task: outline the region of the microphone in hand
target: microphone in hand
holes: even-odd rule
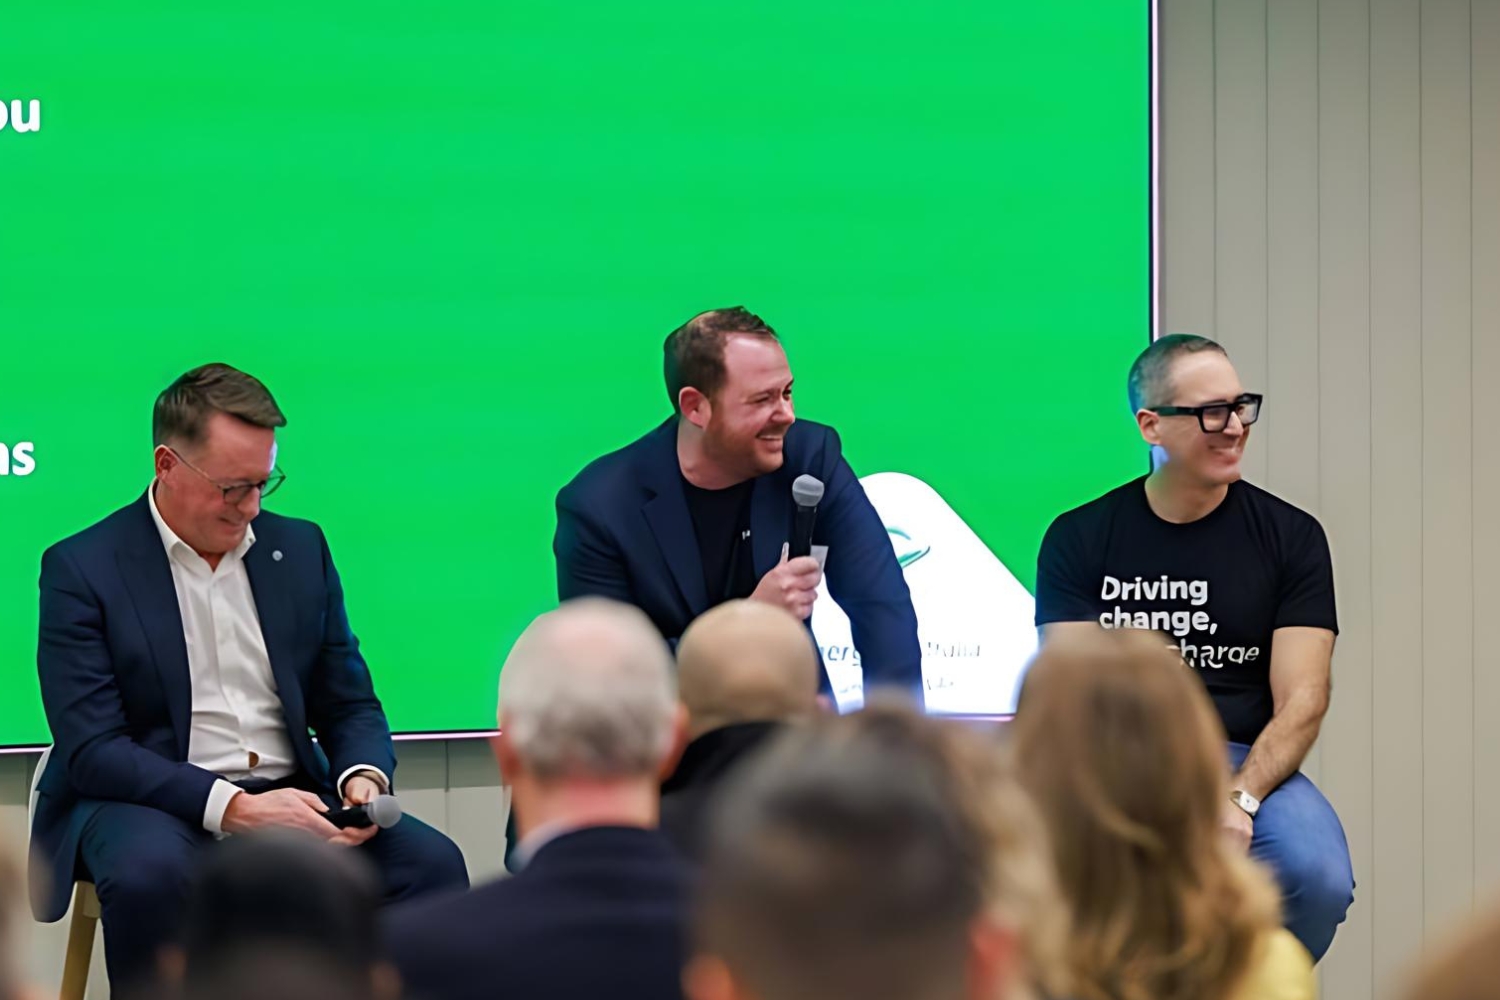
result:
[[[403,814],[398,801],[394,796],[382,794],[368,802],[329,811],[324,818],[335,827],[339,829],[377,827],[385,829],[395,825],[401,818]]]
[[[796,508],[788,550],[788,558],[793,559],[810,555],[817,508],[824,494],[824,484],[817,478],[805,474],[797,477],[792,486],[792,493]]]

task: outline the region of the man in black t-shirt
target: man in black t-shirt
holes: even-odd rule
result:
[[[699,314],[668,336],[664,346],[664,374],[675,415],[632,444],[592,462],[558,493],[555,541],[559,597],[604,596],[640,607],[673,645],[697,615],[730,599],[749,599],[782,607],[802,621],[809,619],[825,568],[830,594],[848,615],[866,688],[891,685],[922,701],[921,651],[911,597],[886,528],[842,454],[840,438],[833,428],[794,418],[791,366],[775,332],[756,315],[738,306]],[[825,484],[811,540],[827,549],[823,567],[815,557],[784,558],[795,509],[791,484],[805,473]]]
[[[1315,741],[1329,701],[1331,657],[1337,628],[1331,559],[1324,531],[1314,517],[1241,479],[1240,462],[1251,426],[1258,417],[1263,397],[1246,392],[1222,347],[1206,338],[1175,334],[1155,341],[1132,365],[1127,388],[1142,436],[1152,446],[1155,471],[1055,519],[1044,539],[1037,564],[1037,622],[1045,639],[1066,627],[1138,628],[1159,631],[1207,686],[1229,736],[1234,790],[1223,807],[1225,832],[1274,869],[1282,885],[1286,924],[1318,960],[1326,951],[1352,900],[1352,874],[1345,834],[1330,804],[1298,768]]]

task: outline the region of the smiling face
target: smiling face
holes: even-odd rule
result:
[[[731,334],[724,340],[724,384],[707,396],[690,389],[684,389],[683,416],[703,431],[703,454],[731,479],[744,480],[780,469],[783,462],[784,437],[795,420],[792,392],[793,377],[786,354],[775,337]]]
[[[1193,407],[1234,401],[1246,392],[1228,357],[1216,350],[1180,355],[1172,361],[1165,382],[1165,398],[1147,399],[1137,418],[1143,439],[1166,452],[1170,469],[1186,481],[1207,486],[1225,486],[1241,478],[1241,461],[1250,430],[1232,410],[1222,431],[1204,432],[1196,415],[1163,416],[1156,413],[1150,407],[1161,406]]]
[[[260,513],[261,497],[259,490],[250,490],[239,503],[226,503],[222,487],[264,482],[275,467],[277,448],[274,429],[254,425],[222,412],[209,416],[202,441],[176,449],[165,444],[156,447],[156,505],[166,523],[181,540],[203,557],[220,556],[236,548],[244,538],[249,524]]]

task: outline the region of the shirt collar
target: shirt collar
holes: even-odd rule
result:
[[[156,484],[154,480],[148,490],[148,501],[151,515],[169,559],[175,555],[190,554],[201,559],[193,549],[189,546],[169,527],[160,513],[155,500]],[[228,555],[240,560],[256,540],[252,524],[248,524],[244,536],[239,544]]]

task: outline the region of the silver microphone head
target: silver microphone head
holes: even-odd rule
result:
[[[792,492],[794,500],[799,506],[810,507],[818,505],[823,497],[825,489],[823,482],[811,475],[804,474],[796,478],[792,486]]]
[[[403,813],[398,801],[394,796],[382,794],[377,796],[366,805],[366,813],[376,826],[383,829],[393,826],[402,818]]]

